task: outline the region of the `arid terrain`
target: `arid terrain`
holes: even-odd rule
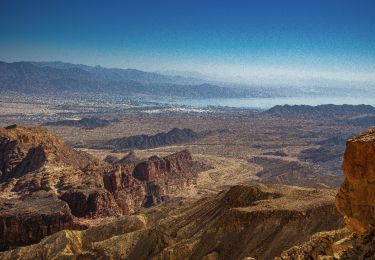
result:
[[[58,100],[21,98],[18,104],[4,97],[0,105],[6,109],[1,116],[0,147],[1,192],[0,201],[0,217],[2,221],[0,247],[3,259],[243,259],[248,256],[257,259],[307,259],[303,255],[317,259],[318,254],[330,254],[330,247],[339,240],[349,236],[360,247],[363,243],[363,237],[353,237],[352,231],[368,232],[369,228],[361,224],[373,218],[370,211],[364,211],[365,217],[357,220],[358,215],[351,213],[359,207],[349,206],[347,180],[341,189],[336,204],[343,217],[336,211],[335,196],[344,181],[341,166],[347,139],[366,129],[372,124],[375,108],[368,106],[279,106],[263,111],[217,107],[199,108],[140,102],[131,105],[108,100],[100,105],[87,99]],[[352,156],[350,151],[345,154],[345,160],[350,161]],[[349,231],[343,227],[348,217],[347,224],[353,226]],[[311,251],[321,247],[322,240],[326,241],[323,250]],[[347,163],[346,172],[353,172],[351,164]],[[368,159],[363,167],[372,167]]]
[[[103,97],[103,102],[91,102],[90,98],[77,97],[68,100],[19,98],[19,103],[11,102],[4,97],[0,105],[7,109],[1,116],[1,126],[19,124],[28,126],[41,125],[57,135],[69,145],[89,153],[100,159],[104,159],[108,154],[120,158],[132,149],[140,159],[156,155],[162,156],[186,149],[190,151],[194,157],[211,166],[210,170],[200,175],[201,181],[198,181],[199,192],[217,191],[228,185],[251,183],[255,181],[311,187],[327,187],[338,188],[342,181],[341,164],[346,139],[372,126],[375,109],[369,106],[336,106],[306,107],[280,106],[267,111],[260,111],[219,107],[197,108],[156,104],[119,100]]]

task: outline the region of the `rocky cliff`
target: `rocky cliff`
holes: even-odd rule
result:
[[[336,204],[339,211],[344,217],[348,227],[351,230],[358,233],[375,232],[375,129],[372,129],[354,138],[350,139],[347,143],[346,150],[344,156],[343,169],[346,179],[339,192],[337,195]]]
[[[339,191],[336,197],[336,206],[338,210],[343,216],[347,226],[347,229],[333,231],[316,234],[303,244],[294,247],[282,253],[280,259],[375,259],[375,159],[375,129],[371,129],[347,141],[342,168],[346,178]]]
[[[44,237],[64,229],[82,229],[87,228],[87,226],[79,223],[72,214],[67,204],[57,198],[54,194],[43,191],[39,191],[29,196],[21,198],[0,198],[0,223],[2,223],[0,227],[0,250],[2,251],[11,248],[39,242]]]
[[[66,228],[73,229],[85,228],[80,223],[79,218],[92,218],[123,215],[139,210],[144,207],[149,207],[167,200],[170,192],[182,189],[194,182],[199,171],[203,169],[202,165],[194,161],[188,151],[181,152],[162,158],[153,157],[142,162],[124,159],[112,164],[98,161],[86,153],[78,151],[64,144],[64,142],[43,128],[27,128],[19,126],[11,126],[0,130],[0,218],[3,224],[0,230],[2,237],[0,241],[0,250],[37,242],[45,236]],[[152,176],[152,178],[142,178],[146,175]]]
[[[39,169],[50,163],[65,165],[70,165],[76,168],[82,168],[93,162],[94,160],[91,156],[86,153],[80,152],[73,149],[64,144],[64,142],[43,128],[37,127],[31,128],[27,128],[15,125],[4,128],[0,128],[0,180],[3,182],[12,179],[18,179],[28,173]]]

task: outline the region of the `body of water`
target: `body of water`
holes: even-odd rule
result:
[[[327,104],[331,104],[340,105],[344,104],[355,105],[363,104],[375,106],[375,97],[329,97],[315,96],[313,97],[288,97],[266,98],[223,98],[201,99],[183,99],[179,98],[173,99],[157,99],[147,100],[149,101],[167,104],[185,105],[190,106],[197,107],[218,106],[222,106],[240,108],[268,109],[276,105],[309,105],[313,106]]]

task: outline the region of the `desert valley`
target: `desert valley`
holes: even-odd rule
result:
[[[142,102],[134,104],[96,103],[81,97],[78,105],[71,105],[75,100],[59,100],[47,98],[42,101],[26,99],[13,102],[4,97],[1,106],[7,110],[1,116],[1,201],[0,216],[2,220],[1,241],[2,259],[231,259],[244,259],[249,256],[258,259],[317,259],[318,255],[332,255],[333,259],[348,259],[358,251],[373,256],[372,242],[362,242],[363,236],[355,236],[345,228],[344,216],[349,218],[354,214],[353,226],[365,225],[361,232],[369,230],[364,221],[372,222],[372,212],[363,219],[358,219],[362,206],[351,206],[353,193],[344,185],[336,196],[345,177],[341,170],[346,140],[374,125],[375,107],[365,105],[277,106],[264,110],[218,107],[203,108]],[[369,185],[365,192],[371,194],[373,188],[366,180],[371,177],[371,148],[363,148],[363,175],[353,185]],[[356,174],[349,160],[362,160],[356,151],[346,152],[346,174]],[[372,134],[365,138],[368,147],[373,147]],[[350,246],[340,245],[345,237]],[[348,177],[345,185],[351,184]]]

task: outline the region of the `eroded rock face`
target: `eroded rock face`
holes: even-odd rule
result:
[[[344,157],[343,167],[342,167],[346,177],[345,181],[336,197],[336,205],[339,212],[343,215],[348,227],[351,231],[360,233],[375,232],[375,129],[372,129],[352,139],[348,140]]]
[[[87,217],[110,216],[117,216],[122,214],[122,212],[111,193],[105,189],[95,190],[77,190],[73,189],[61,195],[60,199],[67,202],[71,210],[73,215],[79,217]]]
[[[192,159],[191,154],[186,150],[161,158],[156,156],[151,157],[146,161],[139,163],[135,168],[133,174],[135,178],[141,181],[152,182],[156,182],[162,180],[168,183],[168,188],[174,188],[177,186],[182,185],[183,187],[185,181],[194,180],[197,176],[199,166],[194,163]]]
[[[149,160],[139,163],[135,168],[134,173],[134,177],[142,181],[153,181],[164,177],[171,178],[175,177],[174,175],[180,172],[189,167],[188,165],[189,161],[192,161],[192,158],[189,152],[187,150],[162,158],[155,156],[149,158]]]
[[[53,194],[42,191],[32,194],[31,196],[20,199],[0,199],[0,208],[1,212],[0,217],[0,251],[6,250],[14,247],[27,245],[31,243],[37,243],[44,237],[64,229],[80,229],[87,228],[87,226],[77,223],[68,206],[66,203],[60,200]]]
[[[77,151],[65,145],[64,142],[43,128],[37,127],[31,128],[27,128],[15,125],[13,125],[6,128],[0,128],[0,181],[4,182],[12,178],[18,178],[28,173],[38,169],[49,162],[67,164],[77,167],[84,167],[95,160],[88,154]]]
[[[78,151],[64,144],[64,142],[46,130],[39,127],[29,128],[18,126],[13,126],[0,129],[0,219],[4,221],[0,229],[5,240],[0,243],[0,251],[14,246],[25,245],[37,242],[45,236],[66,228],[72,229],[81,228],[76,219],[81,218],[91,218],[114,216],[131,213],[145,207],[153,206],[168,199],[168,193],[185,187],[195,180],[198,171],[203,169],[197,163],[193,161],[189,152],[185,151],[161,158],[156,161],[152,158],[141,162],[142,165],[156,165],[150,172],[146,173],[142,171],[134,154],[111,164],[99,161],[86,153]],[[145,174],[151,178],[139,178]],[[50,194],[45,198],[39,194]],[[31,211],[30,206],[36,207]]]

